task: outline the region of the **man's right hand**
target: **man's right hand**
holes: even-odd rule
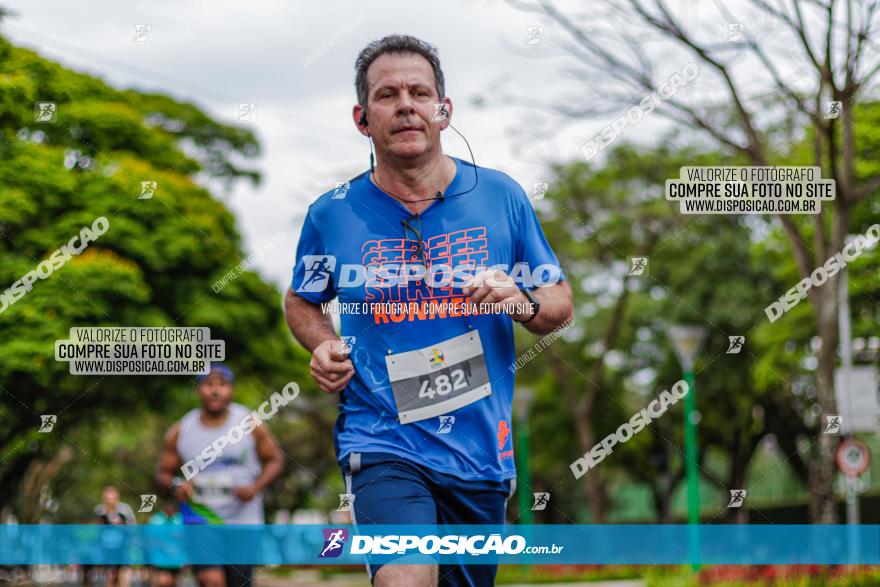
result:
[[[335,393],[343,390],[354,374],[353,364],[349,358],[345,343],[338,339],[328,339],[314,349],[310,363],[310,368],[312,377],[322,390],[328,393]]]

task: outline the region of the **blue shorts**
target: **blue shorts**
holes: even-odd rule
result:
[[[467,481],[451,475],[436,472],[410,460],[388,453],[350,453],[341,463],[346,493],[354,494],[352,524],[416,524],[437,525],[478,524],[504,524],[507,501],[516,490],[516,480],[494,481]],[[469,586],[478,587],[494,585],[497,565],[439,565],[439,586]],[[368,563],[367,568],[371,583],[382,564]]]

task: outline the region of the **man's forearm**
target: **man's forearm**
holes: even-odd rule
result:
[[[173,477],[174,475],[170,472],[164,469],[163,469],[155,473],[154,480],[156,484],[163,492],[168,490],[168,488],[172,485]]]
[[[257,491],[262,491],[267,487],[280,475],[284,468],[283,459],[272,459],[264,464],[262,471],[258,478],[255,480],[254,485]]]
[[[329,315],[325,315],[319,306],[295,295],[292,291],[288,290],[285,297],[285,315],[287,323],[293,335],[305,348],[311,352],[324,341],[329,339],[334,340],[339,338],[334,329]]]
[[[570,288],[565,281],[552,286],[531,290],[532,294],[540,304],[540,309],[536,317],[527,323],[521,324],[528,330],[536,334],[548,334],[572,317],[572,297]]]

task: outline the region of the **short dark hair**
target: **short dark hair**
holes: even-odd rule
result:
[[[435,79],[435,84],[438,95],[442,101],[445,95],[445,82],[436,47],[413,36],[393,34],[372,42],[363,49],[358,56],[355,64],[356,74],[355,84],[358,102],[361,106],[366,106],[368,98],[367,71],[370,66],[379,56],[389,53],[410,53],[419,55],[425,58],[432,67]]]

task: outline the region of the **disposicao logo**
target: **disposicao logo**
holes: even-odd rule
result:
[[[317,558],[335,558],[340,556],[344,549],[344,544],[348,537],[348,530],[344,529],[323,529],[324,539],[323,549]]]
[[[329,284],[331,275],[335,269],[336,259],[334,255],[304,255],[302,261],[304,269],[304,275],[302,285],[296,290],[299,292],[323,292]]]

